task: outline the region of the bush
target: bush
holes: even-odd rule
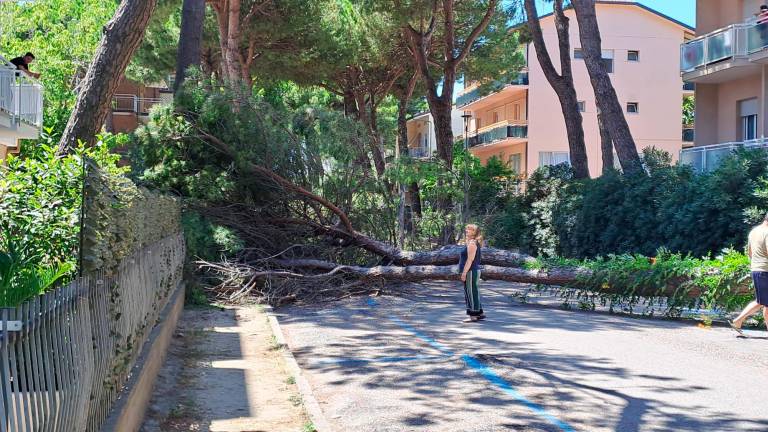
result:
[[[643,156],[646,174],[632,175],[610,172],[598,178],[576,181],[569,177],[567,167],[545,167],[536,171],[529,180],[525,192],[507,200],[503,214],[494,218],[490,233],[499,245],[520,247],[531,254],[582,258],[624,253],[654,255],[660,246],[671,251],[696,256],[705,256],[728,247],[743,248],[749,227],[761,219],[768,195],[768,155],[763,151],[740,151],[727,158],[718,169],[710,173],[696,174],[689,166],[671,165],[669,156],[659,151],[647,150]]]
[[[108,153],[112,137],[101,137],[96,146],[90,149],[79,148],[74,153],[62,158],[56,158],[53,139],[46,133],[37,144],[28,149],[24,158],[8,156],[5,166],[0,166],[0,291],[1,303],[6,306],[13,306],[30,297],[41,293],[73,275],[77,264],[83,184],[83,159],[88,157],[93,159],[111,175],[118,175],[124,171],[115,167],[119,156]]]

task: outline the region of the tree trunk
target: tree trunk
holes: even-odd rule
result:
[[[123,0],[112,18],[104,29],[103,36],[85,77],[74,108],[59,142],[57,155],[62,156],[73,150],[80,139],[90,146],[104,123],[115,91],[131,58],[143,39],[145,31],[156,5],[156,0]]]
[[[205,0],[183,0],[182,15],[177,57],[177,65],[174,83],[174,93],[178,91],[185,78],[186,70],[191,66],[199,66],[201,61],[202,40],[203,34],[203,27],[205,16]]]
[[[602,57],[601,38],[597,20],[594,0],[572,0],[579,26],[580,38],[585,62],[595,94],[597,104],[603,118],[603,122],[611,137],[623,170],[627,173],[637,173],[643,170],[640,158],[621,105],[618,100],[615,90],[611,82],[610,77],[603,64]]]
[[[414,182],[409,185],[409,191],[411,208],[412,214],[419,218],[423,217],[422,216],[422,206],[420,194],[420,189],[418,183]]]
[[[273,260],[275,264],[284,268],[321,270],[333,273],[345,273],[364,279],[382,279],[393,281],[417,282],[435,280],[460,281],[460,274],[456,266],[422,265],[400,266],[378,266],[372,267],[348,266],[320,260],[308,259],[298,259],[294,260]],[[482,264],[481,279],[486,280],[497,280],[528,284],[575,287],[604,294],[627,294],[628,290],[609,286],[596,287],[584,285],[584,281],[593,274],[589,269],[569,267],[544,269],[528,269],[512,267],[502,267]],[[680,287],[689,280],[682,277],[677,280],[671,279],[665,287],[642,286],[634,287],[631,292],[633,296],[648,297],[670,297],[684,295],[690,298],[701,297],[702,291],[700,287],[692,286]],[[278,270],[273,273],[277,277],[303,277],[316,278],[324,275],[300,275],[282,270]],[[732,292],[736,294],[746,294],[751,292],[747,284],[732,287]],[[270,278],[269,272],[263,272],[258,276]]]
[[[603,124],[602,115],[598,113],[597,117],[601,142],[602,164],[602,173],[604,174],[614,169],[613,144],[610,135],[608,131]]]
[[[408,151],[407,114],[407,108],[411,95],[406,91],[400,93],[398,99],[397,136],[397,149],[398,157],[408,157]],[[405,235],[411,225],[410,216],[406,211],[407,186],[401,183],[398,185],[399,190],[398,225],[398,243],[402,248],[405,243]]]
[[[457,47],[454,6],[455,0],[443,0],[442,2],[434,1],[429,27],[425,30],[417,30],[408,23],[404,29],[406,39],[411,48],[418,71],[425,83],[428,104],[433,118],[438,156],[444,163],[447,170],[452,170],[454,141],[451,117],[453,92],[458,68],[470,53],[473,45],[487,27],[496,10],[498,0],[489,0],[485,14],[480,21],[462,41],[464,46]],[[446,217],[446,223],[439,242],[444,245],[454,242],[454,228],[455,216],[451,198],[446,196],[436,199],[436,208]],[[434,29],[438,19],[438,15],[442,15],[439,21],[443,24],[442,62],[440,66],[442,74],[439,87],[438,81],[432,74],[432,52]],[[439,183],[437,189],[442,189]]]
[[[575,178],[589,178],[588,162],[583,127],[583,119],[579,107],[573,79],[570,52],[569,29],[569,20],[564,13],[562,0],[556,0],[554,7],[554,16],[557,33],[561,72],[557,72],[553,64],[544,40],[538,16],[535,0],[525,0],[525,5],[528,27],[530,31],[537,57],[545,76],[558,97],[565,123],[568,137],[570,159]]]

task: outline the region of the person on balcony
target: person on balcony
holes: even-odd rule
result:
[[[23,56],[17,57],[10,60],[10,62],[16,66],[20,70],[24,71],[28,75],[36,79],[40,77],[40,73],[34,73],[29,70],[29,66],[35,59],[34,53],[28,52]]]

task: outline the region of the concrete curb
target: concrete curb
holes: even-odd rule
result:
[[[131,375],[119,397],[111,409],[111,413],[101,428],[101,432],[133,432],[138,431],[142,424],[147,406],[152,395],[154,385],[158,374],[163,364],[174,332],[179,318],[184,308],[185,294],[185,287],[182,282],[172,295],[159,317],[158,322],[151,331],[132,370]]]
[[[265,306],[265,311],[268,317],[269,323],[278,344],[286,348],[281,350],[289,372],[295,377],[296,384],[299,390],[306,411],[317,432],[335,432],[327,419],[315,397],[312,388],[308,381],[304,376],[288,345],[277,318],[276,314],[271,306]]]

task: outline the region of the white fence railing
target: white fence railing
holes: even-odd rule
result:
[[[680,153],[680,163],[691,165],[697,172],[708,172],[716,169],[720,164],[722,160],[732,154],[734,150],[743,149],[768,149],[768,138],[759,138],[759,139],[737,142],[733,142],[704,146],[694,147],[682,150]]]
[[[143,98],[135,95],[123,94],[117,94],[113,97],[112,104],[112,108],[114,111],[127,112],[131,112],[142,115],[148,114],[151,108],[155,105],[162,102],[162,100],[157,98]]]
[[[79,278],[68,285],[30,300],[16,308],[0,309],[0,391],[2,395],[0,406],[0,432],[50,431],[54,432],[99,431],[119,395],[150,332],[181,280],[185,252],[183,234],[174,234],[125,258],[113,273],[100,272]]]
[[[12,69],[0,64],[0,111],[3,111],[10,115],[15,126],[19,126],[23,123],[33,126],[39,129],[42,127],[43,115],[43,86],[36,80],[30,77],[20,70]]]

